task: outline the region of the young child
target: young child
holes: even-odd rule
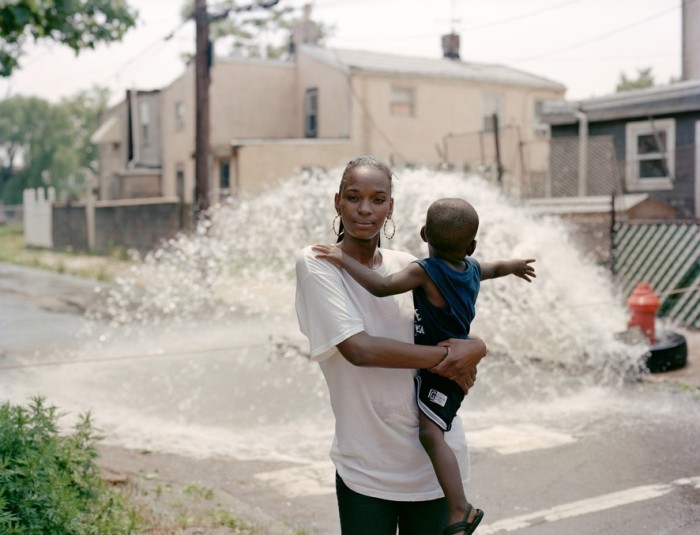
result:
[[[475,315],[475,304],[481,281],[512,274],[529,282],[535,277],[533,259],[500,261],[481,264],[470,257],[476,249],[476,235],[479,223],[478,214],[471,204],[461,199],[448,198],[435,201],[428,209],[426,221],[420,232],[422,239],[428,243],[429,258],[416,261],[397,273],[384,277],[344,254],[339,247],[326,245],[313,246],[318,258],[324,259],[345,270],[372,294],[381,297],[413,290],[415,313],[415,342],[424,345],[434,345],[449,338],[468,338],[471,323]],[[419,411],[419,429],[420,441],[430,458],[448,505],[448,524],[444,534],[473,533],[483,517],[483,511],[473,508],[466,500],[457,461],[453,452],[444,439],[444,432],[449,429],[465,395],[463,388],[455,382],[426,370],[420,370],[415,379]],[[450,349],[446,346],[446,357]]]

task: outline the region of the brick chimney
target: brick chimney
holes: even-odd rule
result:
[[[692,0],[682,0],[682,71],[681,76],[682,80],[700,79],[700,1]]]
[[[453,32],[442,36],[442,41],[443,57],[449,59],[460,60],[460,36]]]

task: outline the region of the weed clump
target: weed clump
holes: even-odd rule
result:
[[[0,533],[11,535],[47,533],[54,535],[124,535],[138,532],[138,514],[125,498],[108,487],[100,477],[96,461],[98,454],[96,443],[101,438],[94,427],[89,413],[81,415],[70,433],[62,435],[57,422],[61,415],[54,406],[48,406],[43,398],[35,396],[26,407],[3,403],[0,407]]]

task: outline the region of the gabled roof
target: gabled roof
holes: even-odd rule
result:
[[[396,75],[416,75],[429,77],[468,80],[476,82],[523,86],[542,89],[565,91],[565,86],[552,80],[503,65],[474,63],[442,58],[425,58],[356,50],[334,49],[303,45],[300,50],[308,56],[340,69],[352,72],[363,72]]]
[[[583,112],[589,120],[600,121],[649,116],[654,115],[686,112],[700,110],[700,80],[688,80],[663,86],[621,92],[605,96],[577,101],[557,102],[547,102],[543,113],[542,120],[553,125],[574,123],[578,121],[574,114],[575,110]]]

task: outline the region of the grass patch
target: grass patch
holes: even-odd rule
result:
[[[112,248],[112,254],[105,256],[69,251],[58,251],[35,248],[26,248],[22,224],[11,224],[9,225],[0,225],[0,262],[6,262],[100,281],[111,281],[121,272],[125,271],[129,265],[128,258],[128,252],[121,248]]]

